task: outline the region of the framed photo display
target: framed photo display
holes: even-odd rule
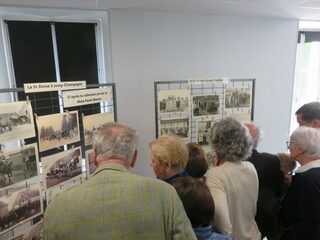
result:
[[[197,121],[196,125],[197,143],[203,146],[209,145],[210,140],[210,130],[212,126],[213,126],[216,121],[212,120],[206,120],[202,121]]]
[[[177,89],[175,90],[162,90],[158,92],[158,100],[157,102],[159,111],[162,113],[177,112],[189,112],[189,99],[190,95],[188,90],[186,89]]]
[[[213,115],[217,115],[221,114],[220,111],[220,102],[219,95],[214,94],[212,95],[200,95],[192,96],[192,109],[193,117],[209,116]]]
[[[48,189],[59,184],[79,176],[82,174],[81,159],[82,159],[81,148],[77,147],[72,149],[55,154],[42,158],[43,173],[44,177],[44,182],[47,190]]]
[[[13,87],[1,89],[0,94],[6,94],[2,99],[13,102],[0,103],[0,188],[1,192],[0,201],[1,208],[0,215],[0,235],[6,239],[10,238],[17,239],[41,238],[42,228],[41,224],[26,230],[26,225],[32,225],[39,220],[43,211],[42,204],[45,200],[49,201],[62,192],[86,180],[84,174],[84,157],[81,150],[88,149],[91,142],[92,132],[104,123],[117,120],[117,111],[115,83],[101,83],[87,84],[82,80],[81,87],[77,87],[80,81],[74,81],[68,82],[64,81],[57,83],[29,83],[27,89],[33,88],[34,91]],[[43,86],[46,91],[36,91],[35,88],[43,90]],[[63,90],[62,94],[57,92]],[[69,97],[69,101],[65,101]]]
[[[174,134],[180,137],[181,138],[189,138],[190,128],[189,118],[172,118],[170,119],[161,119],[160,122],[160,135],[167,134]]]
[[[39,174],[39,161],[37,143],[27,145],[8,151],[0,152],[0,175],[2,176],[0,179],[0,188],[6,187],[13,184],[23,181],[36,176]]]
[[[196,142],[206,147],[209,143],[209,133],[210,129],[215,122],[228,117],[232,117],[243,122],[252,121],[254,114],[254,99],[255,79],[227,79],[202,79],[179,81],[171,81],[155,82],[154,85],[156,125],[156,137],[165,134],[175,134],[189,142]]]
[[[80,141],[79,120],[78,113],[76,110],[71,112],[67,112],[61,113],[42,116],[36,118],[38,133],[39,151],[42,152],[54,148],[64,145]]]
[[[7,195],[0,198],[1,209],[0,214],[1,221],[0,226],[0,233],[5,232],[16,227],[16,226],[21,224],[43,213],[43,204],[41,193],[41,189],[40,184],[35,184],[19,189],[11,188],[6,189]]]
[[[34,126],[33,113],[30,101],[19,101],[21,102],[0,103],[0,143],[2,143],[13,140],[29,138],[35,136],[35,130]]]
[[[94,131],[98,129],[104,124],[110,122],[114,122],[114,117],[113,112],[108,112],[104,113],[96,114],[91,115],[83,116],[82,120],[83,122],[84,136],[84,141],[86,146],[92,144],[92,138]]]

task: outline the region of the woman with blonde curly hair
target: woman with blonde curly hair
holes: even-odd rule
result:
[[[175,179],[182,176],[186,176],[190,175],[185,171],[185,169],[188,159],[188,152],[187,148],[183,142],[178,136],[174,135],[163,135],[151,142],[150,144],[152,159],[151,167],[153,168],[155,174],[158,178],[170,183]]]

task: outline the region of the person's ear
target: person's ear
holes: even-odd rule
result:
[[[165,169],[168,173],[171,169],[171,162],[166,162],[164,163],[165,167]]]
[[[305,150],[305,148],[302,148],[298,146],[296,146],[296,148],[299,154],[296,156],[299,156],[303,154],[304,154]]]
[[[93,147],[93,156],[92,154],[93,158],[93,161],[95,166],[97,167],[98,165],[97,158],[96,160],[97,154],[96,153],[96,149],[97,148]]]
[[[132,169],[135,165],[137,158],[137,151],[136,149],[131,160],[130,166]]]
[[[311,121],[311,126],[314,128],[320,128],[320,119],[315,119]]]

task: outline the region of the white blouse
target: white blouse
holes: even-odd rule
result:
[[[249,161],[242,161],[240,162],[225,162],[220,166],[209,169],[207,176],[207,184],[213,197],[215,204],[214,226],[216,230],[235,239],[244,240],[261,240],[261,235],[254,219],[256,214],[256,205],[258,197],[258,177],[254,166]]]

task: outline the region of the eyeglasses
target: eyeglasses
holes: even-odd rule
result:
[[[287,148],[289,149],[290,145],[294,144],[294,142],[290,141],[286,141]]]

